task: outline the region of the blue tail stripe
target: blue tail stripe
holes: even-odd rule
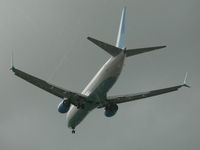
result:
[[[125,48],[125,19],[126,11],[126,7],[124,7],[122,11],[122,14],[120,22],[120,26],[119,27],[117,39],[116,46],[117,47],[122,49]]]

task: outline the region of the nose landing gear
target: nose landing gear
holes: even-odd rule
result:
[[[75,134],[75,130],[72,130],[72,134]]]
[[[72,128],[72,134],[75,134],[75,128]]]

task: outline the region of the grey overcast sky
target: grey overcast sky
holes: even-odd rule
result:
[[[86,150],[99,150],[108,149],[119,150],[124,149],[133,150],[200,150],[200,121],[199,117],[200,111],[200,41],[200,0],[194,0],[72,0],[0,0],[0,101],[0,150],[51,150],[60,149],[75,150],[79,149]],[[10,56],[13,49],[15,54],[15,63],[18,68],[60,86],[77,92],[81,91],[109,57],[106,53],[88,41],[86,37],[91,36],[115,45],[121,10],[126,5],[127,7],[126,44],[128,48],[134,48],[150,46],[167,45],[166,49],[132,57],[126,60],[124,69],[117,83],[109,93],[109,95],[126,94],[173,86],[182,82],[185,72],[188,72],[188,83],[193,87],[189,89],[183,88],[177,92],[120,105],[118,113],[113,117],[108,119],[104,115],[104,110],[94,110],[77,128],[77,134],[73,135],[67,127],[65,116],[57,112],[57,105],[61,100],[33,86],[18,78],[8,71],[10,63]]]

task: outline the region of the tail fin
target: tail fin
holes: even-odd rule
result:
[[[124,7],[122,11],[122,14],[119,28],[116,44],[116,46],[111,45],[106,43],[90,37],[86,38],[95,44],[110,54],[114,57],[118,55],[125,47],[125,19],[126,7]]]
[[[125,48],[125,19],[126,11],[126,7],[124,7],[122,11],[121,20],[120,19],[120,24],[119,28],[118,33],[116,44],[116,47],[123,49]]]

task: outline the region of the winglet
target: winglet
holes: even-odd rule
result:
[[[192,87],[186,84],[187,78],[188,73],[186,72],[183,84],[182,86],[184,86],[189,88]]]
[[[12,50],[11,59],[11,66],[9,70],[14,71],[15,70],[14,63],[14,52]]]

